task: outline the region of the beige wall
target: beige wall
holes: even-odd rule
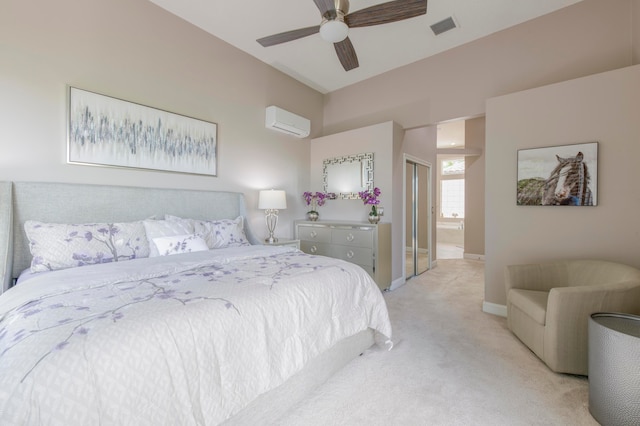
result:
[[[352,130],[336,134],[312,139],[310,153],[310,187],[305,190],[316,191],[323,191],[323,160],[368,152],[373,153],[374,161],[374,185],[381,189],[380,206],[384,206],[384,215],[381,221],[390,222],[394,216],[392,196],[392,173],[393,133],[394,123],[389,122]],[[363,204],[362,200],[336,199],[327,202],[319,211],[321,220],[367,221],[367,217],[371,207]]]
[[[325,95],[324,124],[324,135],[381,122],[393,120],[406,129],[458,118],[476,117],[485,114],[485,100],[497,96],[627,66],[632,64],[632,23],[630,17],[632,4],[637,5],[638,0],[584,0],[576,4],[440,54]]]
[[[640,0],[632,0],[632,10],[630,14],[632,22],[633,49],[632,54],[632,58],[633,64],[640,64]]]
[[[465,148],[469,150],[479,150],[481,154],[477,156],[466,156],[465,161],[465,207],[464,252],[466,258],[482,258],[485,254],[485,154],[485,117],[465,120]]]
[[[287,190],[290,208],[282,212],[277,234],[284,237],[293,235],[292,221],[303,216],[305,210],[300,195],[309,185],[309,139],[299,139],[264,128],[264,107],[273,104],[312,119],[312,136],[320,135],[323,115],[322,95],[145,0],[65,0],[38,2],[27,0],[2,0],[0,18],[0,180],[37,180],[203,189],[221,189],[245,192],[252,225],[258,237],[266,233],[261,212],[256,209],[258,189],[274,187]],[[218,123],[218,177],[71,165],[66,164],[66,85],[70,85],[213,122]]]
[[[637,163],[640,156],[640,121],[637,116],[640,109],[640,65],[491,99],[487,102],[486,187],[486,236],[485,301],[497,305],[506,304],[503,277],[504,265],[562,259],[595,258],[621,262],[640,268],[640,223],[637,218],[640,210],[640,169]],[[599,142],[597,195],[598,205],[594,207],[566,207],[516,206],[517,150],[521,149],[590,142]]]
[[[392,280],[397,280],[402,277],[402,260],[399,254],[402,246],[402,181],[399,182],[399,191],[397,179],[402,177],[402,173],[398,176],[395,167],[404,132],[396,123],[386,122],[358,129],[351,130],[323,137],[312,139],[311,144],[310,166],[311,184],[307,190],[314,191],[323,191],[323,161],[331,158],[369,152],[374,154],[374,185],[381,189],[380,206],[384,207],[384,215],[381,222],[392,222]],[[361,200],[342,199],[330,200],[319,210],[321,220],[366,222],[370,206],[365,206]]]

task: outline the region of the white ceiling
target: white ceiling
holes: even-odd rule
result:
[[[427,14],[406,20],[377,26],[351,29],[349,35],[357,54],[360,66],[348,72],[344,71],[331,44],[324,41],[317,34],[286,43],[266,48],[257,43],[257,39],[274,34],[305,27],[319,25],[321,20],[320,13],[313,0],[149,0],[161,7],[313,88],[323,93],[327,93],[407,64],[411,63],[578,2],[582,0],[428,0]],[[437,36],[431,31],[430,25],[452,16],[459,27]],[[386,2],[378,0],[350,0],[350,12]]]
[[[441,149],[464,148],[465,146],[465,121],[463,120],[451,121],[453,122],[439,123],[437,126],[437,148]]]

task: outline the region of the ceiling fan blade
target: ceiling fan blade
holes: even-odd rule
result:
[[[314,26],[285,32],[265,37],[257,40],[263,47],[267,47],[291,41],[315,34],[319,32],[320,26]]]
[[[319,10],[321,15],[323,16],[329,11],[335,10],[335,4],[334,0],[313,0]]]
[[[345,18],[345,23],[351,28],[371,26],[376,25],[394,22],[426,14],[427,8],[427,0],[396,0],[373,6],[350,13]]]
[[[340,42],[334,43],[334,47],[336,51],[338,57],[345,71],[349,71],[350,70],[358,67],[359,65],[358,59],[353,45],[348,37]]]

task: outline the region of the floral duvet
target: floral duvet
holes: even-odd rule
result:
[[[343,339],[370,327],[390,339],[391,329],[383,297],[374,282],[360,267],[334,259],[308,255],[288,247],[248,246],[90,266],[40,274],[16,286],[0,297],[0,424],[89,425],[165,425],[218,424],[239,411],[259,395],[281,384],[310,360]]]

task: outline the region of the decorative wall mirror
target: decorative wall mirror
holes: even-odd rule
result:
[[[326,159],[323,162],[323,176],[324,192],[335,193],[337,198],[348,199],[359,199],[358,191],[373,190],[374,179],[373,174],[373,153],[362,153],[353,155]]]

